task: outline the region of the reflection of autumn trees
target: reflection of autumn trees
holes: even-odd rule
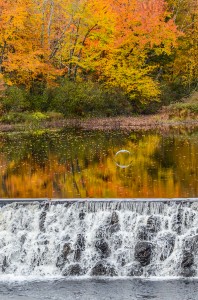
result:
[[[92,133],[75,132],[71,133],[36,134],[29,136],[7,135],[0,137],[0,164],[1,168],[0,185],[0,197],[59,197],[63,198],[76,197],[188,197],[197,196],[198,166],[197,156],[198,152],[198,144],[196,140],[196,134],[189,136],[162,136],[155,134],[131,134],[94,132]],[[131,166],[125,169],[117,167],[114,160],[114,154],[121,149],[128,149],[131,153]]]

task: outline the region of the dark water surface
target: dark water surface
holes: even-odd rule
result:
[[[51,132],[38,131],[30,134],[24,133],[0,134],[0,198],[8,197],[31,198],[43,197],[56,198],[93,197],[97,198],[164,197],[198,197],[198,131],[191,132],[179,131],[167,134],[132,132],[127,133],[114,131],[110,132],[70,130],[61,132]],[[116,155],[119,150],[127,150],[120,152]]]
[[[193,281],[189,280],[157,281],[133,279],[133,280],[83,280],[69,281],[67,280],[27,282],[20,283],[15,282],[7,283],[0,283],[0,300],[10,300],[12,299],[17,300],[59,300],[111,300],[142,300],[146,299],[165,300],[198,300],[198,281],[194,280]]]

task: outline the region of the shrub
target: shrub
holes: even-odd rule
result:
[[[17,86],[10,86],[12,87],[8,87],[5,92],[5,96],[3,97],[2,97],[1,101],[3,108],[4,111],[6,112],[10,111],[17,112],[25,111],[25,110],[29,109],[29,104],[27,98],[27,93],[24,89],[16,87]]]
[[[55,111],[62,112],[66,116],[111,116],[131,113],[132,109],[130,103],[124,94],[120,90],[106,89],[104,87],[92,82],[83,82],[79,83],[73,82],[66,80],[61,85],[54,90],[51,100],[50,109]]]

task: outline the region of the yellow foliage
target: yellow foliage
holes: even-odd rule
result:
[[[178,33],[173,20],[165,21],[168,15],[165,0],[149,0],[145,1],[131,0],[108,1],[104,0],[47,0],[43,1],[35,0],[0,0],[0,47],[1,51],[0,66],[5,76],[9,75],[11,82],[15,84],[24,84],[28,87],[35,81],[51,82],[59,75],[66,76],[70,79],[77,80],[93,74],[95,80],[104,81],[109,85],[121,87],[132,99],[139,97],[144,101],[157,99],[159,92],[158,84],[153,77],[154,71],[159,65],[149,65],[148,61],[151,50],[157,56],[165,53],[170,56],[176,43]]]

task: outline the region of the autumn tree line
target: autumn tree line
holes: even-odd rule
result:
[[[156,107],[179,99],[183,96],[189,94],[197,88],[198,68],[198,0],[30,0],[0,0],[0,113],[4,114],[10,112],[39,111],[43,112],[50,111],[60,112],[66,115],[102,115],[129,114],[133,112],[149,112]]]

